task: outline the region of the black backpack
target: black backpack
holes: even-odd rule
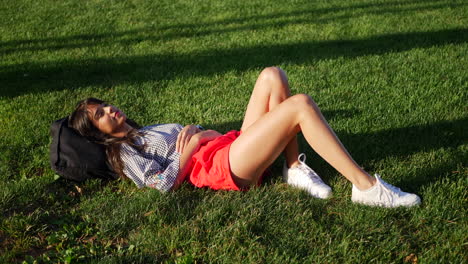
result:
[[[118,175],[112,170],[107,161],[105,150],[104,146],[90,141],[68,126],[68,116],[52,123],[50,131],[52,138],[52,142],[50,148],[50,158],[51,168],[59,175],[67,179],[79,182],[92,178],[111,179],[117,179]]]

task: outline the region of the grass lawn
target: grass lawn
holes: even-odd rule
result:
[[[153,263],[449,263],[468,262],[468,173],[467,169],[468,151],[468,2],[459,0],[343,0],[319,1],[301,0],[271,1],[110,0],[58,1],[4,0],[0,4],[0,251],[0,263]],[[246,104],[258,74],[265,66],[280,66],[287,72],[293,92],[310,94],[320,106],[329,122],[357,162],[370,172],[377,172],[387,181],[422,197],[422,206],[415,208],[382,209],[351,204],[351,185],[327,164],[300,138],[301,150],[308,155],[308,162],[334,190],[334,197],[328,200],[313,199],[304,192],[286,186],[281,179],[282,158],[274,163],[271,177],[266,178],[262,186],[247,192],[228,192],[197,189],[185,183],[177,192],[163,194],[151,189],[139,189],[131,182],[119,181],[108,183],[95,180],[77,184],[59,179],[50,168],[48,154],[50,141],[49,128],[51,122],[69,114],[78,100],[91,96],[104,99],[118,106],[140,124],[168,123],[197,124],[223,132],[240,128]]]

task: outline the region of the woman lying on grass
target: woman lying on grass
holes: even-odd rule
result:
[[[163,191],[174,190],[185,180],[197,187],[208,187],[213,189],[242,190],[259,183],[264,172],[282,152],[287,160],[284,165],[283,176],[288,184],[305,190],[315,197],[325,199],[331,197],[332,191],[311,168],[305,164],[305,154],[299,155],[296,135],[301,131],[310,146],[322,157],[352,183],[352,201],[357,203],[387,207],[411,206],[420,204],[420,199],[417,195],[404,192],[382,180],[377,174],[373,177],[359,167],[344,147],[326,121],[315,102],[308,95],[302,94],[291,96],[286,75],[280,68],[270,67],[262,71],[256,83],[248,105],[240,131],[230,131],[223,135],[213,130],[202,130],[195,125],[163,124],[140,128],[116,107],[94,98],[89,98],[80,102],[70,118],[70,125],[84,136],[90,137],[107,146],[107,155],[114,170],[120,175],[132,179],[139,187],[148,186]]]

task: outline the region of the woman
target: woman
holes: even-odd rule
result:
[[[264,172],[283,151],[286,159],[283,171],[283,176],[288,184],[308,191],[312,196],[323,199],[331,196],[331,190],[312,169],[305,164],[305,154],[299,155],[296,134],[301,131],[310,146],[324,159],[352,183],[352,201],[357,203],[387,207],[411,206],[420,204],[420,199],[417,195],[404,192],[382,180],[376,173],[374,178],[358,166],[331,129],[315,103],[308,95],[302,94],[291,96],[286,75],[280,68],[270,67],[263,70],[257,80],[246,111],[242,126],[240,131],[231,131],[224,135],[212,130],[203,131],[199,127],[191,125],[167,124],[150,126],[141,129],[117,108],[92,97],[80,102],[70,118],[70,124],[84,136],[91,137],[107,146],[107,154],[111,164],[118,173],[131,179],[140,187],[149,186],[163,191],[174,190],[185,180],[198,187],[209,187],[213,189],[242,190],[258,183]]]

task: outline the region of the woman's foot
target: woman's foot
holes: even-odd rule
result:
[[[354,203],[358,203],[367,205],[384,207],[391,208],[402,206],[410,207],[412,206],[419,205],[421,201],[420,197],[415,194],[404,192],[400,189],[382,180],[378,174],[375,174],[376,181],[375,185],[368,189],[364,190],[359,190],[354,184],[352,190],[352,198],[351,198]]]
[[[304,153],[299,155],[299,164],[291,168],[287,167],[286,163],[284,164],[283,171],[283,175],[284,179],[288,184],[293,186],[307,191],[313,196],[317,198],[324,199],[331,197],[332,191],[330,187],[324,183],[320,177],[310,167],[305,164],[306,157]]]

